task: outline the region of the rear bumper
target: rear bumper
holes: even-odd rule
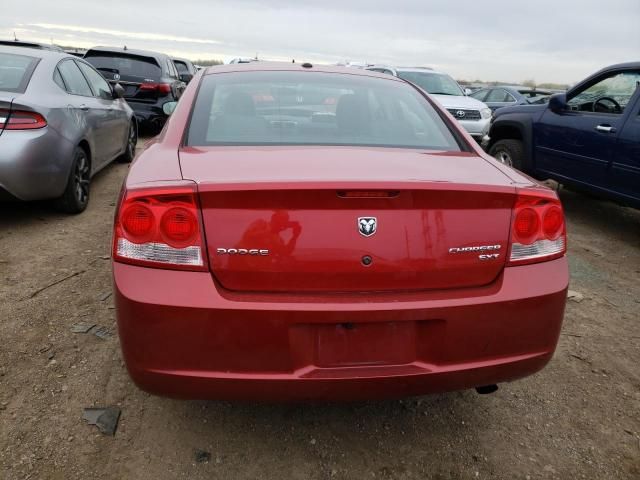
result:
[[[349,400],[400,397],[468,388],[518,379],[542,369],[553,355],[561,328],[568,282],[568,268],[566,258],[540,264],[506,268],[500,278],[489,286],[458,291],[376,295],[367,299],[355,296],[314,298],[234,294],[222,291],[208,273],[157,270],[114,263],[114,279],[119,331],[125,362],[132,378],[140,388],[152,393],[181,398],[286,401],[309,400]],[[384,335],[375,339],[376,332]]]
[[[491,119],[489,117],[488,119],[472,120],[458,120],[461,125],[469,134],[475,138],[480,140],[487,136],[489,132]]]
[[[169,100],[165,99],[155,103],[141,102],[131,98],[126,98],[127,102],[133,111],[139,126],[140,125],[144,128],[155,128],[159,129],[163,127],[168,117],[163,111],[163,104]]]
[[[74,145],[62,137],[53,129],[46,127],[41,129],[14,131],[4,131],[0,137],[0,192],[7,192],[0,195],[0,199],[13,197],[25,201],[46,199],[59,197],[63,192],[67,182],[73,158]]]

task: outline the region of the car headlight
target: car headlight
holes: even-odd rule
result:
[[[492,114],[492,110],[489,108],[484,108],[480,110],[481,117],[484,119],[486,119],[491,118]]]

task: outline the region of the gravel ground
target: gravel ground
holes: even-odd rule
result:
[[[90,208],[81,216],[62,216],[43,204],[0,204],[0,479],[236,479],[362,479],[367,478],[398,479],[640,479],[640,212],[564,190],[561,194],[568,214],[572,289],[581,295],[569,301],[559,347],[550,365],[538,375],[503,386],[493,395],[481,396],[469,391],[395,401],[312,405],[267,405],[173,400],[151,396],[138,390],[129,380],[121,359],[115,325],[108,256],[114,203],[128,166],[114,164],[96,177]],[[115,405],[123,409],[117,433],[111,438],[82,420],[83,407]],[[115,334],[104,338],[70,331],[79,322],[105,327]]]

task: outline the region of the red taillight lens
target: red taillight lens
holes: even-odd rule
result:
[[[163,94],[167,94],[171,93],[171,85],[164,83],[147,82],[140,85],[139,89],[145,91],[156,91]]]
[[[564,223],[564,217],[561,209],[556,206],[550,206],[544,214],[543,221],[543,232],[546,238],[550,240],[556,240],[562,232],[562,230]]]
[[[537,212],[532,208],[524,208],[518,211],[517,211],[514,222],[514,233],[516,237],[522,244],[531,244],[539,230],[539,217]]]
[[[160,93],[167,94],[171,93],[171,86],[170,84],[166,84],[162,83],[164,84],[158,84],[158,90]]]
[[[146,239],[149,235],[154,225],[154,219],[153,214],[149,208],[144,204],[136,202],[128,206],[124,211],[122,215],[122,226],[126,233],[133,239]]]
[[[202,223],[195,186],[187,182],[178,182],[154,187],[126,190],[121,199],[115,221],[113,248],[113,257],[115,261],[153,267],[189,270],[206,270],[206,259]]]
[[[196,234],[198,230],[198,221],[194,214],[186,208],[180,207],[172,207],[163,214],[160,225],[161,231],[164,235],[168,243],[173,246],[181,246],[190,242]]]
[[[22,130],[39,129],[44,127],[48,124],[43,116],[35,112],[17,110],[9,112],[8,110],[0,109],[0,129],[11,130]]]
[[[514,210],[512,227],[509,264],[513,265],[539,262],[561,257],[566,253],[566,230],[563,211],[557,196],[552,192],[541,190],[521,193],[518,197]]]

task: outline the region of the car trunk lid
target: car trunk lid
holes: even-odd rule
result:
[[[401,291],[458,288],[486,285],[494,280],[504,268],[515,189],[506,176],[476,154],[340,147],[274,148],[213,147],[209,148],[186,148],[179,153],[184,178],[198,182],[208,254],[212,273],[222,286],[233,291],[300,292]]]

